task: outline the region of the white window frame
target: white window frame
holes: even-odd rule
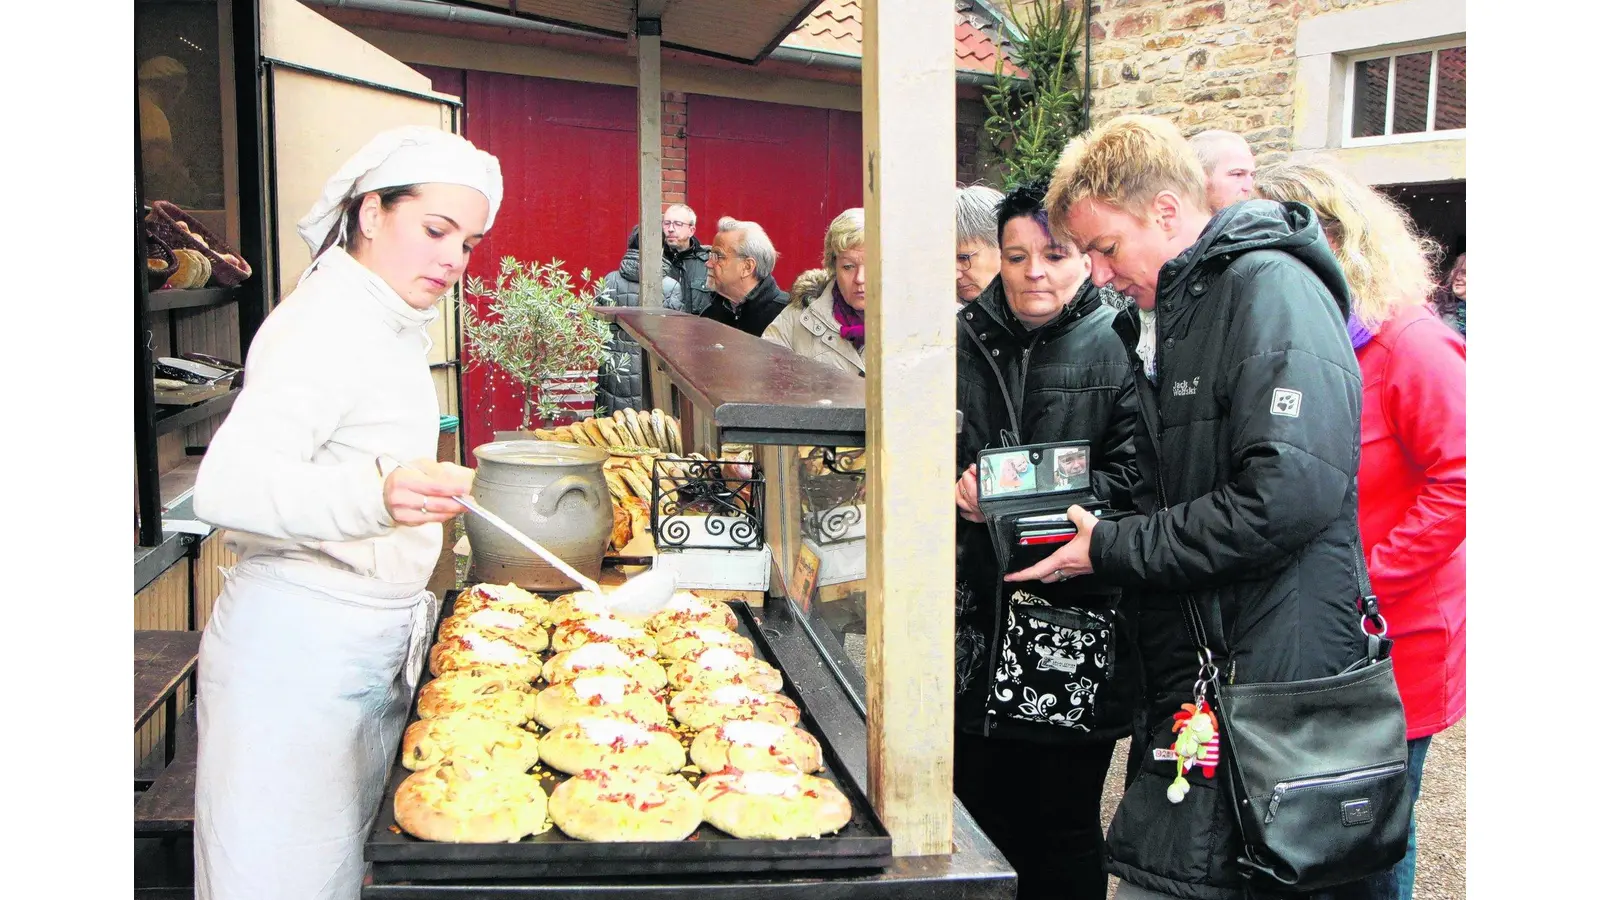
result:
[[[1428,141],[1466,139],[1467,128],[1434,130],[1436,97],[1438,85],[1438,51],[1466,47],[1466,41],[1462,38],[1408,46],[1393,47],[1345,55],[1345,78],[1344,103],[1340,146],[1355,147],[1408,143]],[[1428,105],[1426,118],[1427,128],[1420,132],[1395,135],[1388,133],[1393,128],[1393,111],[1395,83],[1394,72],[1394,59],[1399,56],[1423,53],[1431,53]],[[1365,137],[1352,137],[1357,64],[1378,59],[1390,59],[1385,116],[1385,134]]]

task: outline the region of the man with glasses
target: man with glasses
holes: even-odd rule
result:
[[[765,231],[759,224],[724,217],[719,222],[717,235],[709,252],[707,263],[708,284],[715,293],[711,303],[700,315],[759,337],[789,302],[789,295],[779,289],[771,274],[777,260],[777,253]]]
[[[697,218],[693,209],[681,204],[674,204],[667,209],[663,221],[663,236],[668,249],[666,260],[673,270],[672,275],[682,288],[684,308],[689,313],[700,314],[712,303],[712,293],[706,282],[708,251],[695,237]]]

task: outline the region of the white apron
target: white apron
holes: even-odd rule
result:
[[[362,844],[383,799],[386,780],[426,657],[438,611],[435,595],[303,562],[256,557],[225,571],[225,584],[204,634],[199,655],[197,705],[199,741],[195,829],[196,888],[198,900],[356,900],[363,875]]]

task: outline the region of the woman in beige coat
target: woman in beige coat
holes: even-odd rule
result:
[[[763,339],[783,346],[798,354],[844,371],[865,375],[865,361],[863,355],[866,299],[865,222],[863,208],[852,208],[841,213],[830,224],[824,240],[823,264],[827,279],[819,290],[802,290],[800,286],[810,273],[803,274],[797,282],[788,307],[764,330]]]

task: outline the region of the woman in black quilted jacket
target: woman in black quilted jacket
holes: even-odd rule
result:
[[[958,441],[958,553],[956,793],[1019,874],[1019,897],[1104,899],[1107,881],[1101,865],[1100,801],[1115,740],[1127,734],[1138,682],[1130,632],[1122,628],[1116,588],[1081,582],[1070,586],[1010,585],[1002,596],[1000,565],[977,503],[977,452],[1013,444],[1089,442],[1092,486],[1098,496],[1126,509],[1134,470],[1132,371],[1111,326],[1115,314],[1089,279],[1087,260],[1076,247],[1052,237],[1042,205],[1042,184],[1013,190],[997,207],[1000,271],[982,294],[958,311],[957,401],[964,418]],[[1094,616],[1116,623],[1112,640],[1084,648],[1096,631]],[[1046,601],[1063,612],[1029,614],[1014,595]],[[1001,649],[1049,643],[1046,653],[1030,661]],[[1047,619],[1065,627],[1023,631]],[[1004,693],[1023,703],[990,703]],[[1086,679],[1100,688],[1086,693]]]

